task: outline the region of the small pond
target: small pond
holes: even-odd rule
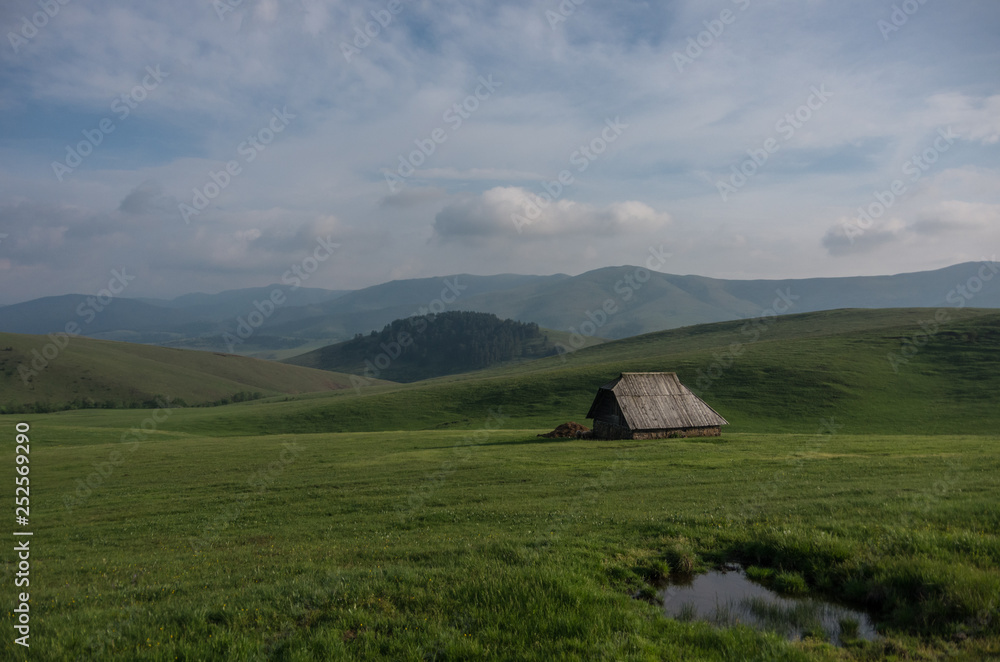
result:
[[[661,593],[666,615],[679,620],[694,620],[705,621],[722,628],[742,624],[758,629],[776,632],[791,640],[797,640],[806,635],[821,636],[831,643],[841,646],[844,638],[875,640],[877,636],[874,624],[867,614],[811,597],[788,597],[780,595],[748,579],[742,569],[737,566],[729,566],[724,570],[694,576],[685,581],[671,578],[670,584]]]

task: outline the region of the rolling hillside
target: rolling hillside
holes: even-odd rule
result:
[[[761,660],[994,659],[1000,641],[994,611],[1000,587],[996,489],[1000,378],[1000,313],[988,309],[837,310],[691,327],[612,342],[568,355],[406,385],[390,384],[202,408],[174,409],[151,429],[137,430],[149,413],[97,409],[0,417],[9,425],[30,422],[33,522],[48,554],[37,598],[44,633],[36,648],[43,659],[114,658],[142,649],[185,659],[265,659],[278,650],[303,659],[493,659],[579,659],[596,650],[609,659],[756,659]],[[664,617],[663,580],[737,563],[767,585],[864,610],[878,625],[879,640],[835,648],[815,630],[802,640]],[[721,438],[657,440],[540,439],[536,433],[568,419],[580,420],[598,385],[624,369],[674,370],[732,422]],[[158,350],[178,362],[213,355]],[[174,377],[205,381],[204,372]],[[260,363],[227,357],[231,365]]]
[[[17,411],[21,406],[38,404],[56,409],[64,408],[74,401],[77,406],[153,406],[157,397],[169,398],[172,402],[193,405],[250,397],[254,394],[265,396],[345,389],[351,385],[346,375],[242,357],[72,337],[62,349],[51,337],[0,333],[0,408]]]
[[[677,371],[682,381],[732,423],[722,432],[775,432],[816,433],[832,419],[843,434],[882,434],[923,433],[992,434],[1000,427],[996,393],[1000,392],[1000,312],[990,310],[903,309],[897,310],[843,310],[776,317],[772,323],[726,322],[661,332],[609,343],[561,356],[404,385],[394,384],[295,397],[292,401],[252,403],[246,406],[178,411],[169,424],[172,430],[224,436],[267,433],[273,429],[289,433],[447,429],[476,430],[490,411],[499,408],[510,418],[509,427],[548,429],[569,420],[583,421],[597,387],[625,371]],[[87,411],[87,425],[100,425],[103,413]],[[939,311],[949,317],[943,324],[932,322]],[[922,342],[923,329],[933,330],[929,341]]]

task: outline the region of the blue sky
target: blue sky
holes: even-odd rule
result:
[[[97,291],[123,266],[136,275],[125,296],[169,296],[270,284],[312,252],[317,237],[332,237],[342,248],[306,284],[348,290],[394,279],[463,273],[578,273],[608,265],[641,263],[652,246],[672,253],[664,271],[732,278],[836,276],[925,270],[996,255],[1000,231],[1000,4],[990,1],[791,1],[736,0],[664,2],[325,2],[321,0],[202,0],[190,3],[14,0],[0,10],[0,304],[63,293]]]

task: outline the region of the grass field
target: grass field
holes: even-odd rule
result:
[[[398,659],[570,659],[879,659],[886,654],[965,655],[968,660],[1000,652],[996,613],[1000,582],[1000,518],[994,506],[1000,465],[994,436],[848,436],[820,433],[813,435],[730,435],[714,441],[610,442],[542,440],[482,411],[482,424],[498,431],[316,434],[236,438],[193,437],[143,442],[131,454],[122,444],[78,444],[78,431],[37,422],[32,429],[35,514],[32,659]],[[744,628],[726,631],[664,619],[655,606],[630,597],[667,566],[704,565],[732,559],[801,573],[811,589],[871,610],[885,629],[886,640],[838,651],[818,641],[794,644]],[[95,488],[76,489],[75,479],[100,470],[117,449],[125,456]],[[8,636],[2,646],[13,656],[16,648]]]
[[[0,428],[12,443],[15,421],[30,421],[32,496],[31,659],[282,660],[369,659],[641,660],[988,659],[1000,656],[1000,539],[996,312],[961,311],[895,371],[885,358],[918,328],[928,311],[841,311],[779,319],[752,343],[733,325],[710,325],[602,345],[567,357],[411,385],[390,385],[203,409],[74,411],[0,418]],[[665,618],[654,602],[656,582],[671,570],[705,569],[728,560],[775,570],[804,583],[809,591],[869,611],[879,624],[882,640],[839,648],[813,638],[794,643],[743,627],[720,630]],[[540,439],[536,434],[582,414],[601,381],[638,368],[673,369],[733,423],[720,438],[650,442]],[[701,390],[696,381],[736,341],[744,350]],[[26,658],[11,634],[2,643],[5,659]],[[14,557],[6,553],[4,583],[13,592]],[[14,467],[11,442],[3,466]]]
[[[197,405],[229,398],[237,393],[258,392],[264,395],[326,391],[350,387],[350,376],[232,355],[90,339],[0,333],[0,408],[39,403],[57,410],[65,407],[72,401],[90,400],[87,407],[111,402],[123,408],[165,397]]]

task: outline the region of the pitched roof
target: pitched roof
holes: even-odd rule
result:
[[[622,373],[617,379],[600,387],[587,418],[593,418],[599,401],[613,392],[628,426],[631,430],[669,429],[701,427],[713,427],[729,423],[682,384],[675,373],[650,372]]]

